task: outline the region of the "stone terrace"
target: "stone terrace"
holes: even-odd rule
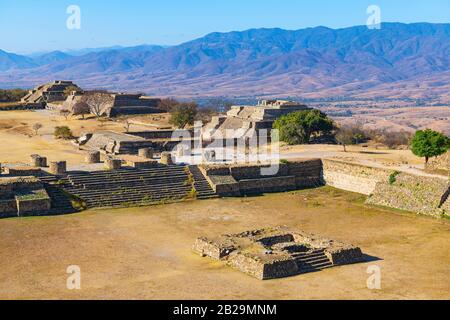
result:
[[[148,169],[125,169],[106,171],[70,173],[57,181],[57,186],[61,188],[65,191],[83,200],[88,208],[101,207],[114,207],[141,206],[155,204],[174,202],[190,199],[205,199],[217,197],[215,193],[211,188],[201,173],[194,167],[170,166],[158,166]],[[56,177],[50,178],[42,178],[48,182],[55,182]]]

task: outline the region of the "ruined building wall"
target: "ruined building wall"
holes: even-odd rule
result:
[[[263,174],[262,170],[266,165],[234,165],[230,166],[226,165],[203,165],[199,167],[214,190],[221,196],[236,196],[249,194],[290,191],[302,188],[321,186],[321,180],[322,165],[320,159],[306,160],[279,164],[278,170],[274,175],[268,176]]]
[[[438,157],[431,159],[429,165],[430,169],[441,170],[446,170],[450,171],[450,151],[447,152],[447,153],[439,157]]]
[[[367,200],[367,203],[372,204],[385,206],[418,213],[422,214],[438,216],[442,214],[448,214],[449,212],[447,207],[448,195],[450,192],[450,182],[443,179],[431,177],[425,177],[401,173],[395,176],[395,181],[383,180],[378,182],[374,191]]]
[[[372,194],[374,191],[377,183],[382,180],[387,180],[390,174],[390,171],[378,168],[369,167],[335,160],[324,159],[322,160],[323,166],[323,179],[326,185],[347,191],[368,195]]]
[[[438,216],[442,214],[449,214],[448,196],[450,187],[450,181],[436,177],[429,177],[396,172],[392,170],[387,170],[334,160],[325,159],[323,161],[323,178],[325,183],[330,186],[347,191],[368,195],[367,204],[379,205],[422,214]]]

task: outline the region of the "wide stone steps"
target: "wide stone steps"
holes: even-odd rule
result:
[[[45,184],[45,188],[47,192],[51,199],[51,209],[49,213],[50,215],[53,214],[57,215],[60,214],[64,214],[75,213],[77,210],[74,209],[70,200],[65,194],[62,189],[55,185]]]
[[[189,170],[191,173],[193,177],[194,181],[194,186],[197,192],[197,199],[206,199],[217,198],[218,196],[212,188],[202,173],[197,166],[189,166]]]
[[[65,191],[83,200],[86,204],[88,208],[105,207],[119,207],[140,206],[181,201],[193,198],[191,182],[189,178],[189,171],[193,170],[192,175],[197,199],[207,199],[217,197],[217,196],[203,175],[196,166],[188,168],[179,166],[159,166],[154,168],[144,169],[123,169],[111,171],[83,172],[70,173],[65,177],[58,178],[52,177],[46,177],[42,179],[46,183],[55,183]],[[55,197],[55,201],[59,201],[61,197]]]
[[[96,180],[92,181],[86,180],[79,180],[70,178],[70,184],[74,186],[80,186],[85,189],[94,189],[98,187],[102,189],[125,187],[135,188],[135,186],[142,185],[156,185],[154,186],[165,184],[168,180],[174,183],[186,183],[187,179],[187,175],[168,175],[163,177],[149,178],[145,179],[145,178],[134,177],[127,180],[122,180],[120,181],[112,179],[112,180],[107,179],[103,180]]]
[[[296,262],[300,272],[310,272],[322,270],[333,266],[332,262],[328,258],[325,254],[323,250],[319,250],[312,253],[305,253],[292,255],[296,258]]]

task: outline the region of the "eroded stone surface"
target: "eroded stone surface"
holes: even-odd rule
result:
[[[278,227],[265,229],[249,231],[238,234],[224,235],[213,239],[209,239],[204,237],[198,238],[194,245],[193,250],[203,256],[226,262],[230,266],[258,279],[263,280],[293,276],[304,273],[317,271],[334,266],[356,263],[363,261],[363,255],[360,248],[300,231],[293,231],[285,227]]]

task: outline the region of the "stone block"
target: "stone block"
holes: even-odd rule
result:
[[[36,167],[47,167],[47,158],[45,157],[41,157],[40,155],[34,154],[30,156],[31,166]]]
[[[62,175],[66,174],[67,170],[67,162],[65,161],[54,161],[50,163],[50,173],[56,175]]]
[[[106,159],[105,164],[106,169],[111,170],[116,170],[120,169],[122,165],[122,161],[119,159]]]
[[[174,163],[172,158],[172,154],[168,152],[163,152],[161,155],[161,164],[166,165],[173,165]]]
[[[101,157],[101,155],[99,151],[90,151],[92,152],[88,152],[86,156],[86,163],[93,164],[95,164],[100,163]]]
[[[138,150],[138,155],[143,158],[146,159],[152,159],[153,157],[153,149],[151,148],[142,148]]]

